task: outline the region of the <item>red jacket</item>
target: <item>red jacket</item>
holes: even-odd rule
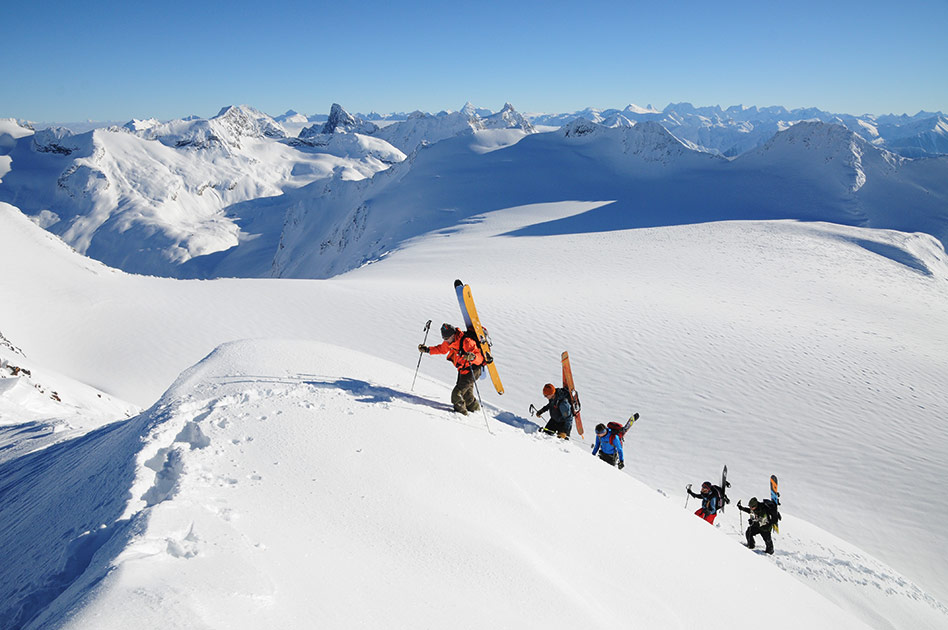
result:
[[[438,345],[429,347],[429,354],[448,354],[447,359],[453,363],[460,373],[470,373],[472,365],[482,365],[485,361],[479,345],[471,337],[466,337],[464,331],[458,329],[453,339],[445,341]],[[467,353],[472,353],[476,356],[473,361],[469,361],[462,356]]]

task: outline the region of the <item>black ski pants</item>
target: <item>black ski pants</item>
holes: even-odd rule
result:
[[[598,456],[601,460],[606,462],[615,467],[617,464],[618,453],[607,454],[600,449]]]
[[[567,437],[571,435],[572,423],[571,419],[565,420],[561,418],[557,419],[551,418],[546,424],[544,428],[547,431],[551,433],[565,433]]]
[[[755,545],[754,536],[759,534],[765,543],[765,552],[771,555],[774,551],[771,533],[771,526],[769,525],[762,527],[756,522],[752,522],[749,526],[746,531],[747,546],[754,549]]]

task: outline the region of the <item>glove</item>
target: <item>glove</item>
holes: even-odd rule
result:
[[[419,344],[418,347],[419,352],[424,353],[429,353],[429,347],[426,346],[422,344]]]
[[[470,362],[475,360],[476,356],[474,353],[465,353],[463,356],[464,359]]]
[[[624,462],[625,461],[619,461],[617,465],[618,469],[623,469],[625,465]]]

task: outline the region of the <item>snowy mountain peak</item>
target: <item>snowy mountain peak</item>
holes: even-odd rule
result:
[[[661,112],[653,108],[654,107],[650,104],[644,108],[634,104],[629,104],[623,111],[627,113],[636,114],[657,114]]]
[[[316,131],[316,125],[305,129],[300,132],[300,138],[311,137],[317,133],[327,135],[338,133],[358,133],[370,135],[379,130],[378,126],[373,123],[356,118],[347,112],[342,106],[337,103],[332,103],[331,110],[327,122]]]
[[[775,134],[760,150],[768,152],[777,151],[789,152],[800,151],[824,155],[829,159],[842,156],[848,157],[854,154],[861,154],[869,144],[864,138],[840,124],[827,123],[818,121],[803,121],[795,124]]]
[[[286,137],[286,133],[282,126],[269,116],[249,106],[225,106],[213,120],[218,121],[231,130],[236,137],[257,137],[282,138]]]
[[[577,118],[562,128],[561,133],[567,138],[574,138],[593,135],[604,127],[584,118]]]
[[[871,144],[861,136],[841,125],[814,121],[797,123],[778,133],[760,148],[747,155],[749,159],[775,163],[794,163],[813,166],[817,164],[821,170],[833,169],[839,181],[851,192],[857,192],[867,181],[867,170],[864,163],[867,154],[881,157],[880,163],[889,169],[903,162],[903,158]]]
[[[299,113],[292,109],[288,109],[284,114],[274,117],[274,120],[282,124],[286,123],[291,124],[305,124],[309,122],[308,118],[304,115]]]
[[[501,111],[496,114],[483,118],[484,128],[489,129],[520,129],[527,133],[536,133],[536,128],[508,102],[504,106]]]
[[[68,156],[79,149],[79,144],[75,135],[68,129],[64,127],[50,127],[37,132],[33,135],[32,146],[34,151],[41,153],[52,153]]]

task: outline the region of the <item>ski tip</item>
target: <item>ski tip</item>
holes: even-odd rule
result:
[[[459,279],[456,279],[454,282],[454,286],[456,287],[460,287],[463,286],[463,282]]]

